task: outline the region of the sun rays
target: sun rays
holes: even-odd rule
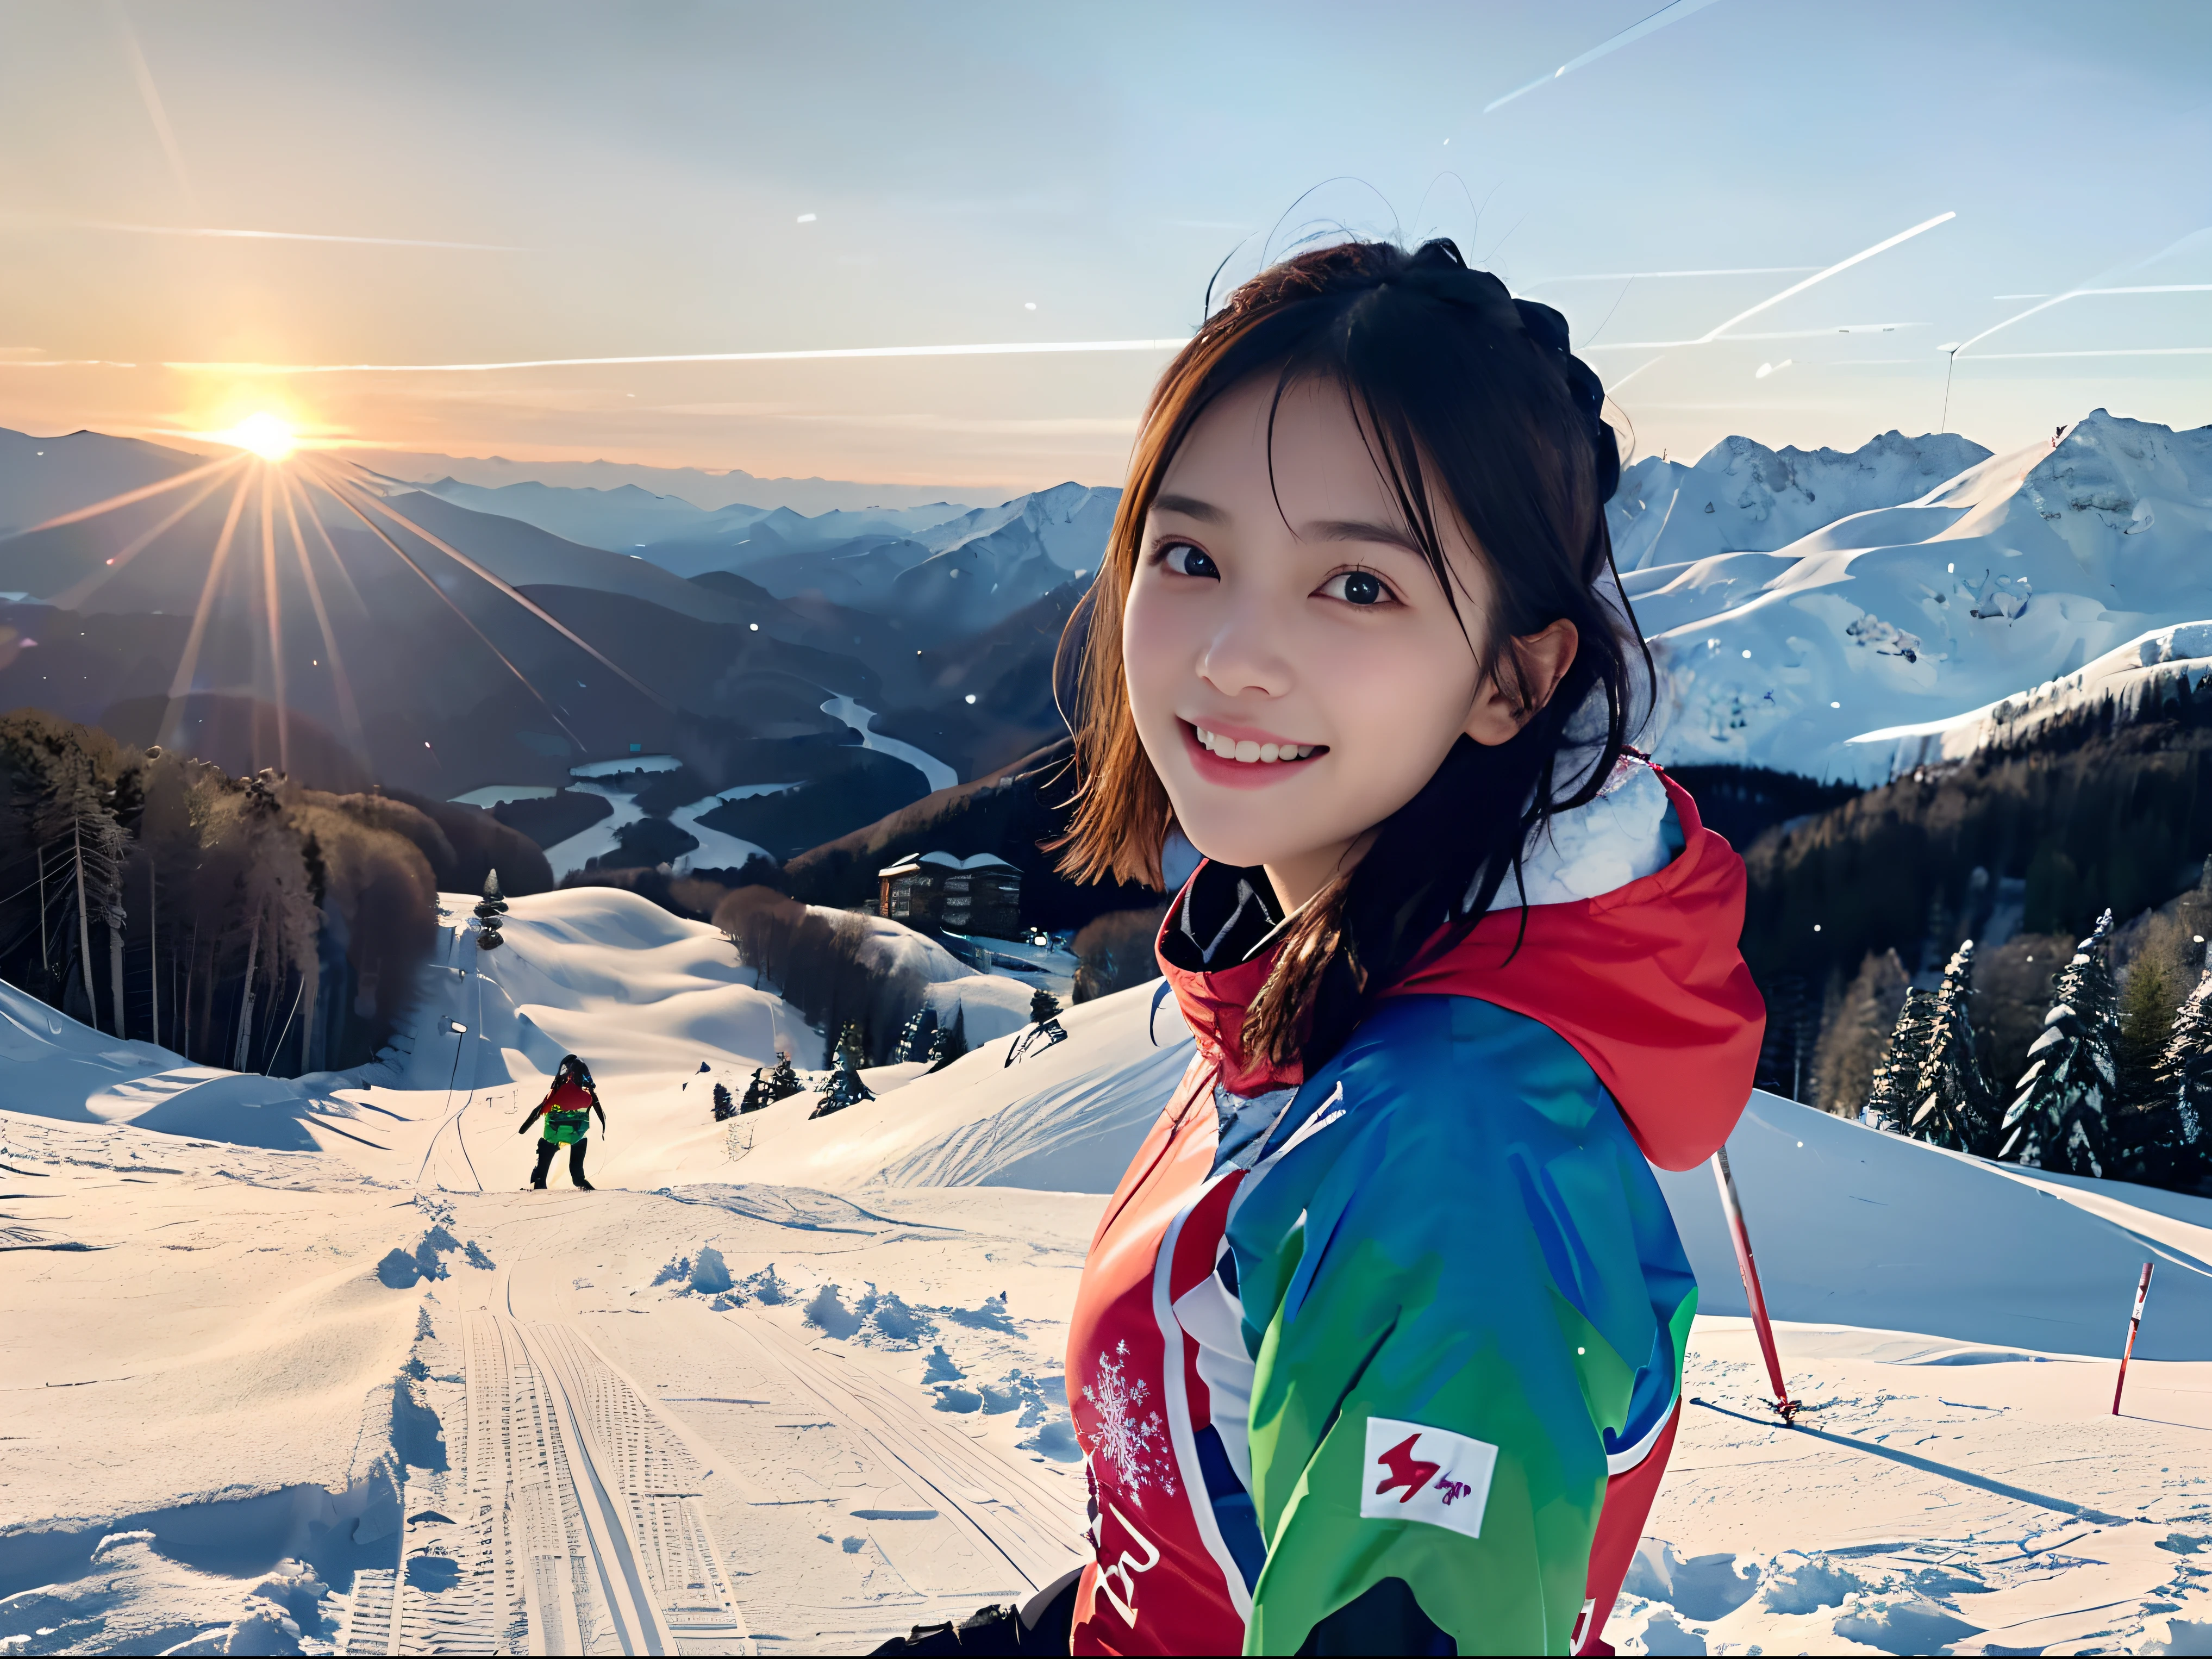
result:
[[[290,420],[263,410],[209,437],[231,446],[234,451],[162,480],[50,519],[7,538],[13,541],[176,495],[179,501],[46,604],[76,611],[158,543],[177,543],[179,526],[227,487],[228,491],[168,691],[158,735],[162,744],[175,744],[201,675],[212,627],[225,616],[246,622],[253,641],[252,693],[274,710],[277,769],[289,772],[292,763],[293,672],[286,645],[309,620],[286,617],[286,543],[307,608],[345,745],[374,774],[367,732],[325,592],[331,573],[363,622],[374,620],[324,517],[331,508],[419,579],[533,698],[572,743],[583,745],[563,714],[447,588],[440,560],[459,568],[664,709],[665,699],[496,572],[459,550],[385,499],[377,476],[356,464],[315,453]]]

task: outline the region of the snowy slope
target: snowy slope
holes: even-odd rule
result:
[[[2212,427],[2184,433],[2097,411],[2069,429],[2060,442],[1982,462],[1906,503],[1849,516],[1770,551],[1738,551],[1632,571],[1624,580],[1666,676],[1656,750],[1663,760],[1759,764],[1822,776],[1886,776],[1890,756],[1881,744],[1851,745],[1858,734],[1952,717],[2081,668],[2090,659],[2163,625],[2212,615],[2212,563],[2203,555],[2212,525]]]
[[[1920,765],[1963,759],[1995,743],[2026,735],[2057,719],[2107,708],[2130,716],[2170,696],[2187,696],[2212,675],[2212,622],[2198,621],[2156,629],[2087,663],[2075,672],[1955,717],[1861,734],[1852,744],[1891,753],[1890,773],[1895,776]]]
[[[485,1651],[517,1627],[549,1652],[583,1644],[847,1652],[1048,1583],[1081,1548],[1083,1486],[1064,1404],[1065,1323],[1097,1208],[1190,1058],[1190,1038],[1151,985],[1065,1012],[1068,1039],[1009,1066],[1003,1036],[933,1077],[885,1067],[879,1099],[810,1121],[811,1095],[716,1125],[706,1096],[796,1029],[713,932],[610,889],[514,900],[500,951],[480,952],[461,897],[394,1063],[337,1088],[354,1116],[301,1115],[324,1152],[276,1152],[100,1121],[86,1103],[172,1062],[0,996],[0,1148],[17,1267],[0,1285],[0,1387],[26,1391],[0,1486],[0,1639],[16,1651]],[[2212,1615],[2197,1563],[2212,1535],[2201,1470],[2212,1389],[2212,1202],[1991,1166],[1757,1095],[1730,1145],[1792,1391],[1810,1403],[1792,1430],[1773,1419],[1708,1171],[1662,1177],[1702,1285],[1678,1446],[1608,1638],[1621,1651],[2193,1650]],[[530,1155],[515,1132],[558,1050],[592,1057],[609,1114],[590,1151],[597,1192],[518,1193]],[[2111,1417],[2112,1363],[2142,1261],[2158,1268],[2122,1418]],[[499,1589],[532,1553],[560,1567],[538,1600]],[[938,946],[885,927],[878,945],[938,972]],[[77,1097],[75,1109],[23,1115],[28,1084]]]

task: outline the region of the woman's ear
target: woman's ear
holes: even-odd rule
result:
[[[1487,746],[1499,746],[1516,736],[1529,718],[1548,702],[1576,658],[1580,636],[1573,623],[1563,617],[1536,634],[1510,639],[1505,648],[1512,660],[1481,682],[1463,732],[1477,743]]]

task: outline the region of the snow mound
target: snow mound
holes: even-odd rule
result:
[[[84,1025],[3,981],[0,981],[0,1101],[9,1110],[69,1121],[127,1125],[157,1133],[283,1151],[315,1151],[319,1145],[307,1126],[310,1119],[359,1117],[359,1108],[307,1081],[244,1074],[193,1064],[154,1043],[120,1041]]]
[[[1011,1037],[981,1045],[951,1066],[905,1085],[896,1092],[824,1118],[783,1125],[753,1152],[744,1167],[747,1178],[845,1190],[867,1186],[1008,1186],[1067,1192],[1110,1193],[1192,1057],[1195,1048],[1170,999],[1153,1012],[1158,981],[1065,1010],[1058,1018],[1068,1037],[1007,1066]]]
[[[2143,1261],[2160,1264],[2138,1352],[2146,1358],[2212,1359],[2212,1202],[2117,1182],[2077,1182],[1942,1151],[1759,1092],[1728,1143],[1773,1316],[1787,1321],[1920,1334],[1887,1358],[1931,1364],[1961,1364],[1990,1348],[2038,1353],[2110,1354]],[[1096,1194],[1112,1191],[1194,1051],[1170,1000],[1152,1014],[1157,982],[1079,1006],[1060,1016],[1069,1039],[1006,1067],[1007,1042],[994,1043],[897,1092],[820,1120],[788,1121],[751,1153],[746,1177],[820,1188],[1007,1186]],[[1659,1176],[1701,1285],[1702,1313],[1748,1315],[1710,1169]]]
[[[2081,669],[2091,660],[2157,629],[2212,615],[2212,566],[2202,555],[2212,523],[2212,427],[2182,432],[2095,410],[2057,441],[1973,464],[1907,501],[1885,502],[1781,540],[1734,532],[1715,550],[1630,569],[1623,580],[1665,677],[1654,745],[1662,762],[1735,763],[1873,781],[1887,776],[1894,749],[1852,738],[1943,721]],[[1792,528],[1791,495],[1746,460],[1743,515],[1759,525]],[[1640,497],[1618,537],[1632,540],[1668,498]]]
[[[1765,1093],[1757,1093],[1728,1145],[1771,1314],[1778,1320],[1919,1334],[1944,1341],[1905,1341],[1885,1359],[1933,1364],[1968,1363],[1961,1343],[2047,1354],[2115,1355],[2142,1264],[2158,1264],[2136,1355],[2146,1359],[2212,1359],[2212,1201],[2115,1182],[2078,1181],[1968,1157],[1867,1127]],[[1710,1169],[1659,1176],[1699,1283],[1701,1315],[1749,1316]]]

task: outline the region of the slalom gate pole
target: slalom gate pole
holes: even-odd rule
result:
[[[1715,1152],[1711,1160],[1723,1208],[1727,1219],[1747,1298],[1775,1398],[1773,1406],[1786,1424],[1791,1422],[1802,1402],[1790,1399],[1784,1382],[1747,1227],[1724,1146]]]
[[[2112,1415],[2119,1415],[2126,1371],[2141,1322],[2154,1264],[2147,1261],[2143,1266],[2135,1296],[2125,1345],[2120,1364],[2112,1407]]]

